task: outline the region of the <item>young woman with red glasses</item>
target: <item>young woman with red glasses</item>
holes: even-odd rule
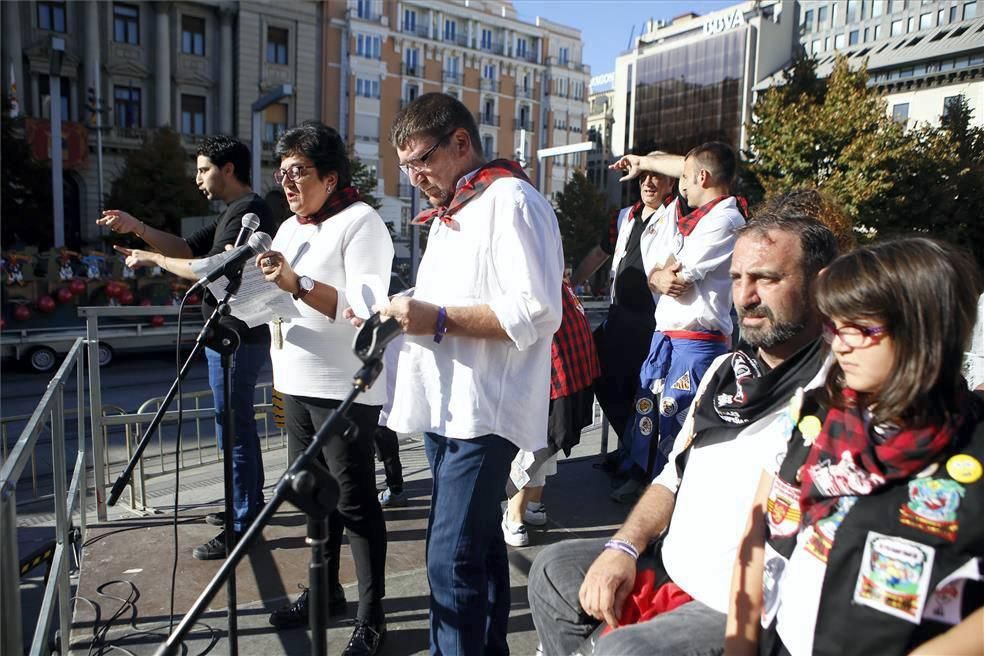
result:
[[[980,653],[984,648],[984,423],[984,402],[968,391],[960,369],[975,321],[979,280],[976,268],[961,252],[928,238],[908,238],[859,249],[834,261],[817,281],[817,303],[828,319],[825,331],[834,359],[825,390],[792,399],[788,418],[789,441],[786,459],[764,475],[735,567],[727,643],[728,653],[793,654],[837,654]]]

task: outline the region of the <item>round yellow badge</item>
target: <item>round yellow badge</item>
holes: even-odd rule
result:
[[[808,444],[812,444],[820,433],[822,428],[822,424],[818,417],[810,415],[801,419],[798,424],[798,428],[803,437],[804,441]]]
[[[961,483],[967,484],[975,482],[979,480],[984,472],[981,462],[972,456],[965,454],[959,454],[953,456],[947,461],[946,468],[948,474],[955,480]]]

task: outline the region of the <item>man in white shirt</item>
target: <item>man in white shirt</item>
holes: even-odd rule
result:
[[[612,496],[620,501],[634,498],[633,493],[663,469],[699,384],[712,361],[729,350],[732,330],[729,266],[737,229],[744,225],[744,211],[731,190],[737,167],[736,155],[730,146],[721,142],[709,142],[693,149],[684,157],[661,155],[642,157],[626,156],[612,167],[627,170],[632,176],[632,163],[655,165],[658,172],[670,175],[680,172],[679,193],[692,210],[684,210],[678,199],[669,209],[669,230],[643,257],[652,290],[660,295],[655,311],[655,328],[648,356],[642,364],[634,406],[635,413],[625,439],[633,464],[631,480]]]
[[[507,654],[506,633],[510,592],[507,553],[500,525],[500,505],[512,460],[519,448],[534,451],[545,447],[549,388],[551,339],[560,324],[563,253],[555,213],[514,161],[485,161],[473,115],[461,102],[445,94],[431,93],[419,97],[398,114],[390,135],[403,171],[435,208],[415,220],[432,222],[413,297],[394,298],[380,312],[399,321],[407,335],[400,356],[388,427],[400,433],[425,432],[425,447],[433,477],[432,503],[427,536],[427,566],[431,595],[431,652],[442,654]]]
[[[812,300],[815,276],[837,253],[836,239],[808,208],[810,203],[792,203],[808,190],[784,196],[740,230],[729,272],[744,339],[737,352],[719,357],[708,369],[668,463],[644,494],[613,539],[565,541],[544,549],[536,558],[529,576],[530,606],[545,654],[593,653],[597,655],[716,653],[722,652],[732,566],[759,476],[759,466],[782,458],[791,425],[790,400],[802,389],[823,384],[825,351],[820,338],[820,317]],[[650,618],[598,636],[599,623],[616,628],[646,612]],[[637,595],[646,579],[651,583],[649,595]]]

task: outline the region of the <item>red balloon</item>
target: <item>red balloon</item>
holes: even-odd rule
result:
[[[140,301],[139,305],[144,307],[151,306],[152,302],[150,298],[145,298]]]
[[[156,315],[152,317],[150,322],[152,326],[159,327],[163,326],[165,322],[165,317],[160,315]]]
[[[71,291],[67,288],[59,288],[56,293],[57,298],[60,303],[64,304],[69,303],[73,299],[73,295]]]
[[[107,297],[112,298],[118,298],[121,292],[121,288],[118,284],[114,282],[110,282],[105,285],[104,290]]]
[[[199,304],[201,300],[199,295],[195,294],[188,295],[187,304],[190,305],[195,305]]]
[[[69,285],[69,289],[73,295],[78,296],[84,294],[86,291],[86,286],[85,282],[79,279],[73,279]]]
[[[39,298],[37,302],[37,306],[40,311],[46,313],[52,312],[55,308],[55,300],[50,296],[46,295]]]
[[[20,321],[25,321],[31,318],[32,314],[31,310],[26,304],[21,304],[16,307],[14,311],[14,318]]]
[[[119,297],[120,303],[124,305],[131,305],[134,301],[134,295],[132,291],[128,289],[124,288]]]

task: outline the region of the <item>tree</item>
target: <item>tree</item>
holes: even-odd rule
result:
[[[374,171],[366,165],[350,150],[349,156],[351,179],[352,185],[359,190],[362,201],[378,210],[383,203],[373,195],[377,188],[377,177]]]
[[[2,152],[0,156],[0,181],[2,185],[2,243],[4,249],[15,248],[25,245],[37,246],[43,250],[53,245],[54,234],[50,164],[35,161],[30,148],[24,137],[21,120],[10,117],[10,97],[5,93],[0,121]]]
[[[604,195],[595,188],[582,171],[576,169],[562,190],[554,195],[554,202],[564,249],[565,257],[569,265],[576,265],[598,242],[599,236],[604,229],[610,213]]]
[[[141,148],[127,155],[121,172],[113,182],[105,204],[107,208],[121,209],[131,213],[152,226],[174,234],[181,234],[180,220],[184,217],[207,214],[209,210],[208,201],[198,189],[190,165],[192,158],[183,147],[179,134],[166,127],[153,132]]]

